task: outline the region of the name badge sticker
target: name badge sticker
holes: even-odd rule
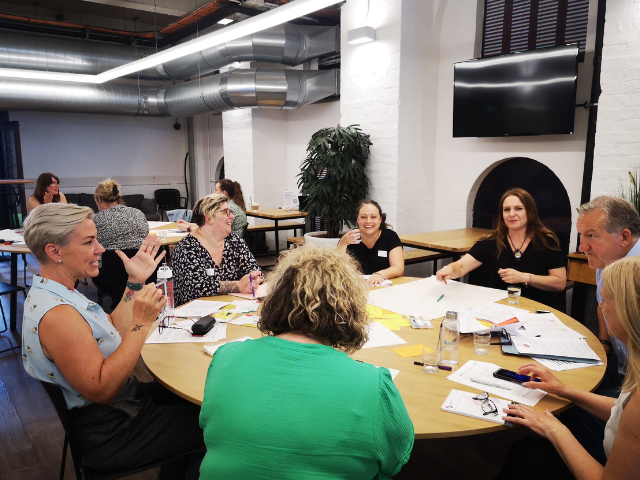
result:
[[[386,258],[388,256],[387,251],[380,251],[379,249],[378,254],[379,257],[384,257]]]

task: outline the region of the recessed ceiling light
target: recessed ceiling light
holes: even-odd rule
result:
[[[223,25],[227,25],[231,23],[233,23],[234,20],[229,18],[224,18],[220,20],[216,23]]]
[[[345,0],[297,0],[244,20],[165,50],[127,64],[119,66],[96,75],[51,72],[34,70],[0,68],[0,76],[8,77],[90,83],[99,84],[146,69],[151,68],[169,61],[219,45],[281,24],[335,4],[343,2]]]

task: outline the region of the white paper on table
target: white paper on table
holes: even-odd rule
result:
[[[259,315],[244,315],[242,316],[237,318],[233,320],[228,322],[229,324],[238,325],[257,325],[258,321],[259,321],[260,317]]]
[[[575,362],[558,360],[541,358],[537,357],[532,357],[532,359],[536,361],[550,370],[557,371],[563,371],[576,369],[590,367],[598,365],[605,365],[601,362],[596,364],[590,363]]]
[[[229,311],[233,313],[245,313],[256,312],[260,304],[258,301],[252,300],[237,300],[230,303],[235,307]]]
[[[24,238],[23,235],[18,233],[13,230],[9,229],[3,229],[5,230],[0,230],[0,239],[7,241],[20,242],[24,242]]]
[[[384,279],[379,286],[383,287],[390,286],[394,283],[392,281],[388,279]],[[368,280],[373,275],[362,275],[362,277],[366,280]]]
[[[408,343],[381,323],[379,322],[372,322],[368,324],[368,341],[364,344],[362,348],[370,348],[403,344]]]
[[[157,228],[172,224],[173,222],[153,221],[148,221],[148,226],[150,230],[157,229]]]
[[[434,275],[428,278],[400,285],[396,285],[383,289],[373,289],[369,292],[368,303],[393,312],[408,316],[420,316],[425,319],[430,320],[443,317],[448,310],[459,311],[463,308],[469,309],[506,298],[506,291],[470,285],[450,280],[445,284],[437,280]],[[444,294],[443,298],[439,302],[438,299]]]
[[[592,350],[584,339],[560,338],[540,338],[528,336],[512,336],[512,342],[520,354],[536,354],[575,358],[600,360],[597,354]]]
[[[219,311],[223,307],[229,304],[230,302],[213,301],[203,300],[196,300],[177,308],[174,311],[174,316],[186,318],[193,317],[203,317]]]
[[[537,314],[528,312],[522,315],[522,318],[519,317],[527,332],[533,336],[557,338],[564,338],[585,339],[584,335],[568,327],[556,316],[552,313]]]
[[[173,325],[181,327],[190,329],[193,324],[195,323],[195,319],[187,319],[180,321],[176,321]]]
[[[487,330],[489,328],[487,326],[481,323],[471,314],[469,310],[463,309],[459,312],[460,332],[461,333],[465,334],[469,333],[473,333],[479,331]]]
[[[493,373],[501,367],[492,363],[469,360],[456,371],[447,377],[450,380],[474,388],[486,391],[489,393],[530,406],[535,406],[546,393],[545,391],[537,389],[529,389],[511,382],[493,377]]]
[[[148,233],[152,234],[156,234],[156,235],[160,232],[166,233],[167,238],[172,237],[183,237],[189,234],[187,233],[189,232],[183,232],[176,229],[167,229],[163,230],[153,230]]]
[[[206,334],[202,336],[192,336],[190,331],[180,328],[165,328],[161,334],[157,328],[149,337],[145,343],[150,344],[177,343],[200,343],[207,342],[209,343],[218,342],[226,338],[226,333],[227,325],[222,323],[216,323],[214,327]]]
[[[496,414],[492,413],[485,415],[482,406],[483,401],[474,399],[478,394],[452,389],[444,403],[442,404],[441,409],[446,412],[454,413],[478,419],[501,424],[505,424],[504,416],[506,416],[503,410],[509,407],[510,402],[501,399],[490,397],[494,404],[497,410]]]
[[[488,321],[497,325],[498,324],[509,320],[515,317],[519,320],[522,315],[530,313],[526,310],[507,305],[492,303],[487,304],[468,310],[477,319]]]
[[[268,287],[266,283],[263,283],[258,286],[254,287],[255,292],[255,296],[251,293],[238,293],[240,292],[228,293],[230,295],[250,300],[254,300],[258,298],[264,298],[268,293]]]

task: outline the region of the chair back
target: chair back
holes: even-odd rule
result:
[[[186,208],[186,198],[183,206],[180,201],[184,198],[180,196],[179,190],[175,189],[157,189],[154,193],[154,197],[160,211],[161,221],[163,216],[163,212],[170,210],[174,210],[180,208]]]
[[[65,432],[65,449],[68,442],[71,451],[75,472],[78,479],[83,478],[80,469],[82,454],[73,441],[72,436],[71,422],[65,399],[61,387],[56,384],[43,381],[40,381],[51,401],[54,407]],[[61,476],[62,478],[65,465],[62,465]],[[63,462],[65,457],[63,454]]]

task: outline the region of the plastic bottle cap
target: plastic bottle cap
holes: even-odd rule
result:
[[[458,318],[458,313],[454,311],[448,311],[447,310],[445,319],[452,319],[457,320]]]
[[[157,277],[159,279],[171,279],[172,277],[172,272],[170,268],[166,265],[162,265],[162,266],[158,268]]]

